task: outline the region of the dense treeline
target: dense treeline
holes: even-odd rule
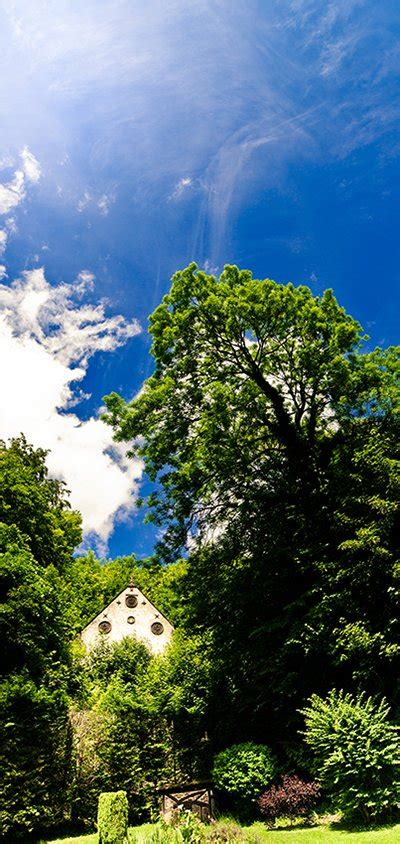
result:
[[[399,650],[398,581],[400,569],[399,446],[399,349],[364,351],[362,330],[328,292],[317,298],[305,287],[282,286],[228,266],[218,280],[191,266],[174,276],[171,290],[151,318],[155,370],[136,399],[128,405],[116,393],[107,398],[108,418],[120,440],[130,440],[132,453],[143,458],[154,489],[147,503],[150,515],[164,530],[155,558],[139,561],[133,555],[108,562],[89,554],[73,556],[81,540],[79,515],[71,510],[63,483],[48,478],[44,451],[32,449],[22,437],[0,447],[0,587],[1,709],[0,740],[1,788],[0,835],[12,838],[63,824],[92,825],[99,791],[125,788],[128,793],[132,821],[148,816],[156,787],[165,781],[209,776],[215,754],[236,743],[254,742],[270,746],[280,773],[315,775],[310,752],[299,732],[305,722],[299,712],[314,695],[327,696],[331,689],[344,689],[343,716],[362,725],[364,739],[374,718],[363,714],[360,691],[388,700],[392,719],[399,714]],[[88,657],[76,635],[132,578],[177,628],[166,656],[154,658],[134,639],[111,648],[105,641]]]
[[[203,653],[203,640],[178,633],[166,659],[152,659],[143,644],[128,639],[113,648],[104,643],[89,657],[83,650],[76,633],[134,578],[136,583],[179,628],[183,613],[175,586],[182,578],[187,566],[183,561],[165,569],[155,560],[138,562],[133,555],[108,562],[99,560],[91,553],[74,558],[73,553],[81,538],[79,514],[71,511],[63,484],[48,478],[45,462],[46,452],[32,449],[22,437],[0,447],[0,647],[1,651],[0,688],[1,715],[0,726],[0,836],[14,840],[45,829],[61,828],[65,824],[92,826],[96,816],[98,793],[106,789],[123,788],[129,792],[131,820],[140,820],[154,803],[154,787],[169,778],[201,776],[211,765],[203,740],[212,666]]]

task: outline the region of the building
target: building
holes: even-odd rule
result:
[[[168,620],[132,582],[111,601],[96,617],[91,620],[81,632],[81,639],[86,648],[90,650],[104,640],[115,644],[128,636],[132,637],[144,643],[153,654],[159,654],[163,652],[170,641],[174,628]]]
[[[202,821],[208,823],[215,817],[215,800],[212,786],[210,782],[199,782],[190,784],[165,786],[157,791],[157,793],[161,799],[160,804],[160,813],[166,822],[171,822],[175,814],[184,811],[190,811],[197,815]]]

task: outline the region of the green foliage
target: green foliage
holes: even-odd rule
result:
[[[212,774],[215,785],[221,790],[237,796],[254,800],[259,794],[263,787],[268,785],[272,780],[276,772],[276,762],[273,755],[268,747],[263,745],[257,745],[251,742],[235,745],[221,752],[215,757]]]
[[[299,724],[295,712],[313,692],[324,694],[334,684],[386,695],[394,706],[400,706],[400,685],[392,679],[400,675],[400,627],[398,609],[400,560],[400,407],[399,348],[362,352],[364,337],[358,323],[339,306],[330,290],[317,297],[305,286],[282,285],[227,265],[219,278],[201,272],[193,264],[174,275],[170,291],[150,318],[155,369],[138,396],[129,404],[115,393],[107,398],[107,421],[114,426],[116,439],[130,442],[131,454],[143,459],[154,488],[147,502],[151,518],[163,528],[159,552],[167,561],[175,557],[190,536],[190,556],[184,573],[175,586],[182,603],[180,622],[188,631],[205,634],[213,641],[220,679],[210,690],[207,731],[215,748],[238,741],[245,735],[261,741],[294,742]]]
[[[318,432],[323,431],[327,389],[336,404],[340,404],[352,379],[351,355],[360,342],[360,326],[339,307],[329,290],[321,298],[313,296],[308,288],[279,285],[269,279],[253,280],[251,274],[228,265],[218,280],[199,271],[193,264],[174,275],[170,292],[150,318],[156,369],[138,398],[128,406],[115,393],[106,399],[109,414],[107,418],[116,428],[117,438],[145,437],[134,445],[134,451],[145,459],[149,478],[160,480],[162,491],[153,493],[151,501],[161,521],[169,525],[165,546],[176,538],[179,546],[193,519],[193,508],[195,501],[198,530],[206,517],[208,526],[228,515],[237,522],[242,509],[242,483],[249,480],[249,471],[253,470],[252,484],[262,489],[263,472],[255,473],[256,465],[271,467],[271,448],[276,452],[272,464],[277,472],[281,460],[296,476],[306,471],[307,443],[313,444]],[[277,372],[292,399],[293,409],[285,407],[284,394],[276,380]]]
[[[154,842],[162,841],[170,842],[173,844],[180,842],[187,842],[187,844],[203,844],[206,839],[206,826],[195,814],[188,810],[182,811],[178,810],[173,816],[170,823],[166,823],[163,819],[161,819],[154,833]],[[151,842],[153,842],[153,837],[150,838]]]
[[[99,844],[126,844],[128,831],[128,803],[127,796],[125,791],[117,791],[115,792],[108,792],[100,794],[98,802],[98,816],[97,820],[99,840]]]
[[[44,828],[54,828],[66,820],[70,798],[71,770],[71,735],[68,717],[68,702],[65,693],[55,688],[38,687],[25,673],[16,675],[0,682],[0,709],[1,713],[0,730],[0,835],[15,840],[20,838],[25,842],[31,833]]]
[[[211,826],[206,834],[206,842],[214,842],[214,844],[259,844],[259,839],[256,835],[242,829],[237,823],[226,821]]]
[[[151,660],[141,686],[141,699],[152,714],[164,720],[167,736],[169,733],[172,756],[173,778],[189,779],[202,778],[209,775],[210,761],[210,751],[207,733],[207,720],[218,662],[208,636],[192,636],[176,631],[171,644],[163,657]]]
[[[182,844],[182,838],[180,830],[162,821],[160,821],[153,829],[148,839],[148,844]]]
[[[235,821],[224,820],[208,825],[203,824],[192,812],[178,813],[176,820],[169,824],[162,820],[148,833],[144,832],[143,838],[140,831],[132,831],[132,843],[143,844],[181,844],[186,841],[192,844],[203,844],[203,842],[214,842],[220,844],[261,844],[261,839],[256,831],[242,829]]]
[[[399,729],[389,721],[389,707],[385,701],[378,702],[362,694],[355,696],[333,689],[324,700],[316,695],[311,697],[309,705],[302,713],[305,717],[305,741],[314,753],[315,761],[315,770],[323,786],[332,798],[334,807],[349,815],[359,813],[366,822],[376,817],[387,817],[400,808],[400,740]]]
[[[212,654],[206,650],[201,637],[184,637],[177,633],[165,655],[152,658],[142,643],[130,638],[113,645],[103,641],[89,656],[78,653],[75,669],[79,694],[72,714],[76,749],[76,776],[73,806],[74,820],[87,823],[93,819],[98,792],[122,787],[128,792],[131,820],[136,823],[149,815],[151,796],[157,784],[175,779],[189,780],[209,774],[209,749],[205,734],[207,709],[213,677]]]
[[[206,827],[195,814],[189,811],[179,813],[179,821],[178,826],[183,842],[188,842],[188,844],[202,844],[205,840]]]
[[[79,517],[68,510],[62,485],[48,479],[45,464],[45,452],[31,449],[21,437],[0,448],[0,709],[0,763],[2,774],[0,781],[0,834],[26,840],[28,833],[62,824],[68,815],[71,794],[72,746],[68,708],[67,685],[69,677],[69,653],[66,615],[62,599],[64,586],[63,574],[75,541],[79,541]]]
[[[72,714],[76,751],[76,770],[73,809],[74,821],[89,824],[93,821],[97,805],[97,796],[100,791],[109,791],[123,788],[128,793],[131,819],[137,822],[145,817],[149,808],[148,793],[151,789],[151,783],[157,780],[165,763],[165,741],[162,721],[157,714],[149,712],[141,691],[150,660],[150,655],[144,645],[134,639],[128,638],[114,645],[104,642],[88,656],[80,656],[81,664],[79,671],[79,695],[81,707],[75,708]]]
[[[10,526],[15,525],[24,536],[24,540],[39,565],[52,565],[61,571],[66,566],[74,549],[81,540],[81,517],[77,512],[71,511],[63,482],[49,478],[45,462],[47,452],[42,449],[33,449],[22,436],[12,440],[8,446],[0,441],[0,522]]]
[[[110,561],[97,559],[92,551],[83,556],[74,558],[70,563],[66,572],[65,599],[69,607],[69,622],[72,629],[78,632],[120,592],[124,589],[132,577],[136,584],[163,613],[176,625],[179,621],[181,610],[176,587],[184,575],[186,566],[184,560],[167,567],[153,560],[138,561],[133,554],[125,557],[121,557]]]
[[[16,528],[0,524],[0,676],[4,677],[11,673],[26,668],[31,676],[38,679],[49,673],[54,674],[62,661],[66,661],[68,657],[68,648],[66,638],[66,630],[60,598],[62,584],[59,575],[54,567],[40,568],[27,548],[23,538]]]

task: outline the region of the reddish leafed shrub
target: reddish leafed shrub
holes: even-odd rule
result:
[[[287,775],[283,777],[282,784],[277,786],[273,786],[262,793],[258,799],[258,806],[261,813],[266,819],[271,820],[279,816],[286,817],[292,817],[307,816],[315,806],[320,796],[320,788],[317,782],[304,782],[296,775],[289,776]]]

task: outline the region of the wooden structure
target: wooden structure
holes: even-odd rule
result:
[[[215,812],[215,800],[211,782],[199,782],[196,783],[166,786],[158,790],[157,793],[161,798],[160,812],[165,821],[169,822],[175,812],[184,811],[190,811],[197,815],[204,822],[209,822],[214,818]]]

